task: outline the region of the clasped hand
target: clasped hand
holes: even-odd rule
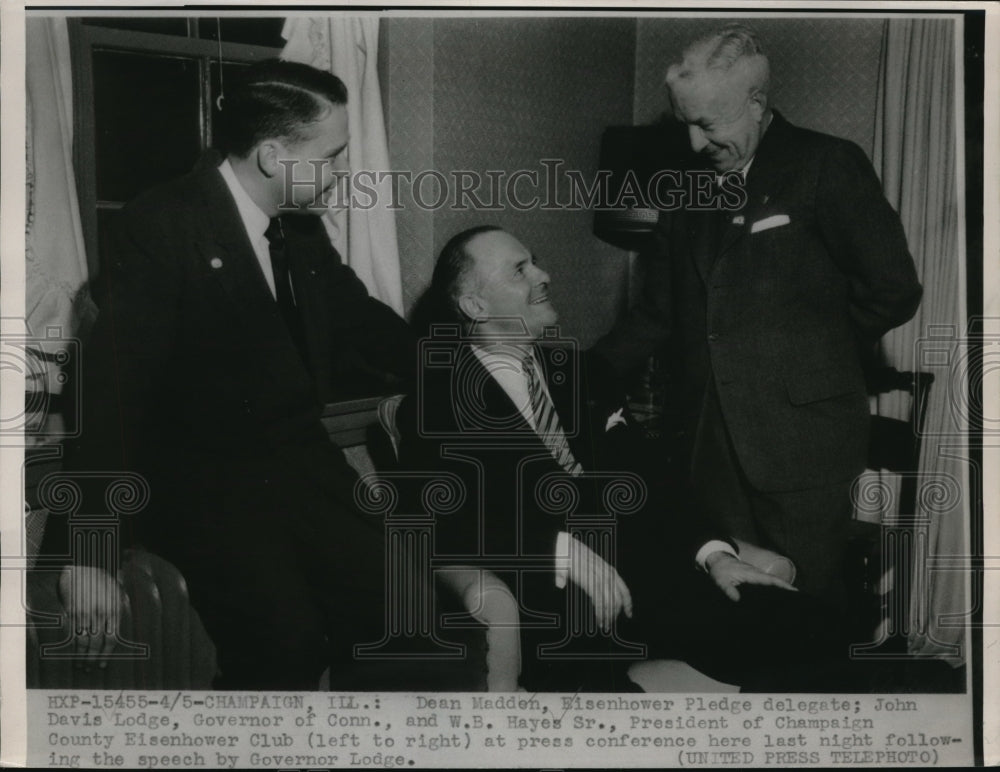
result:
[[[789,590],[796,591],[795,587],[788,582],[778,577],[766,573],[726,552],[718,551],[709,555],[705,563],[711,577],[724,594],[732,600],[737,602],[740,598],[740,594],[737,588],[741,585],[746,584],[773,586]]]

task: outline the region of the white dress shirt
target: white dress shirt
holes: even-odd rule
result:
[[[505,392],[533,430],[537,430],[528,387],[528,381],[523,366],[524,356],[530,356],[534,362],[536,373],[543,373],[531,346],[526,352],[523,346],[501,343],[485,346],[472,345],[472,349],[488,372],[498,383]],[[557,587],[564,588],[568,579],[570,537],[567,532],[558,532],[555,550],[555,582]],[[551,398],[545,378],[541,375],[538,379],[542,389]]]
[[[533,346],[527,350],[522,346],[500,342],[486,346],[473,345],[473,350],[480,361],[490,374],[500,385],[532,429],[536,431],[535,418],[528,388],[528,379],[523,367],[523,359],[530,355],[535,365],[536,374],[543,372],[534,354]],[[540,374],[538,380],[546,395],[551,398],[546,379]]]
[[[239,181],[227,158],[218,168],[221,175],[233,197],[242,221],[271,293],[276,299],[276,291],[268,241],[264,234],[270,224],[270,217],[255,203]]]

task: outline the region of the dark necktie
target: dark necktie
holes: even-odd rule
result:
[[[282,227],[279,217],[273,217],[264,233],[268,242],[275,287],[276,300],[285,323],[304,363],[308,363],[305,347],[302,321],[293,297],[286,246]]]
[[[528,389],[532,410],[535,420],[535,429],[536,433],[562,468],[571,475],[576,476],[582,472],[582,466],[575,460],[551,399],[541,384],[533,356],[529,354],[524,358],[522,366],[527,379]]]

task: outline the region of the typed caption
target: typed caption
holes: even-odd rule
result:
[[[600,767],[628,762],[630,766],[662,767],[941,766],[970,764],[973,752],[968,695],[712,695],[400,694],[52,691],[28,691],[28,764],[48,767],[164,769],[177,768],[404,768],[490,766]]]

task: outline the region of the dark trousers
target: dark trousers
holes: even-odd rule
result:
[[[635,687],[627,679],[627,668],[640,659],[680,659],[712,678],[740,686],[743,691],[806,692],[840,690],[855,680],[857,692],[868,690],[850,663],[844,623],[836,610],[803,593],[768,587],[741,586],[741,600],[734,602],[724,595],[705,572],[666,561],[648,562],[643,580],[634,572],[629,582],[635,608],[632,620],[623,615],[617,620],[614,640],[598,633],[577,631],[570,644],[552,654],[551,644],[568,640],[573,632],[568,624],[573,590],[546,592],[550,611],[556,611],[560,618],[558,628],[522,627],[522,684],[531,691],[628,691]],[[644,653],[625,654],[627,647],[641,645]],[[532,600],[532,609],[541,608],[538,594]]]
[[[163,547],[163,554],[176,563],[188,582],[191,599],[216,646],[220,673],[215,686],[227,689],[315,690],[326,667],[333,672],[353,666],[354,645],[379,642],[385,625],[383,532],[320,490],[301,484],[291,487],[245,478],[245,483],[221,487],[207,504],[215,508],[215,517],[182,529],[183,540]]]
[[[715,389],[710,384],[706,392],[691,459],[692,487],[698,509],[732,537],[741,539],[778,552],[794,562],[797,570],[796,585],[800,590],[821,598],[839,609],[845,607],[844,564],[849,525],[852,514],[851,491],[852,479],[822,487],[791,491],[761,491],[754,488],[742,470],[726,425]]]
[[[520,632],[522,661],[521,685],[529,691],[554,692],[610,692],[633,691],[636,687],[627,677],[628,666],[643,658],[648,649],[636,630],[623,616],[619,617],[614,637],[594,629],[591,603],[582,591],[570,584],[564,589],[555,588],[552,572],[522,573],[521,624]],[[503,576],[510,586],[510,576]],[[548,621],[543,619],[542,614],[552,618]]]
[[[679,658],[703,673],[723,682],[740,685],[743,691],[810,691],[837,690],[843,686],[836,681],[850,658],[839,611],[804,593],[769,587],[742,585],[740,601],[732,601],[721,592],[706,573],[691,570],[675,587],[636,593],[636,634],[649,642],[650,658]]]

